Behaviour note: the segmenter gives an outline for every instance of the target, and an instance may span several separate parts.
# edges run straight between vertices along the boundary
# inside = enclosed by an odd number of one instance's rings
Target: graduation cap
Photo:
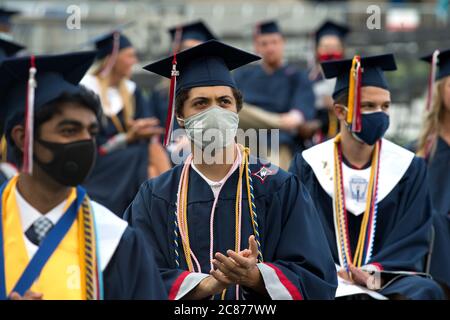
[[[19,14],[20,12],[21,11],[7,9],[5,8],[0,8],[0,24],[3,25],[9,26],[11,23],[11,18],[15,15]]]
[[[274,20],[271,20],[262,22],[256,24],[255,29],[255,35],[267,34],[274,33],[281,33],[281,29],[279,27],[278,23]]]
[[[352,130],[359,133],[360,127],[360,88],[366,86],[371,86],[388,89],[388,84],[384,74],[385,71],[392,71],[397,69],[393,54],[385,54],[376,56],[364,57],[356,56],[352,59],[329,61],[321,64],[324,75],[328,79],[337,78],[335,88],[332,96],[335,99],[342,93],[348,90],[349,99],[348,104],[347,123],[352,125]]]
[[[21,50],[25,48],[25,47],[17,43],[11,41],[5,40],[0,38],[0,62],[7,58],[12,56],[14,55]]]
[[[132,47],[132,43],[123,33],[124,30],[134,24],[134,22],[128,22],[117,26],[112,30],[104,34],[98,36],[88,41],[88,44],[94,44],[97,51],[97,59],[101,59],[107,56],[117,54],[121,50],[125,48]]]
[[[206,25],[203,21],[199,20],[194,22],[181,25],[168,29],[172,40],[174,42],[180,43],[186,40],[197,40],[203,42],[217,38]],[[178,36],[177,34],[178,30],[180,32]]]
[[[431,64],[428,86],[427,107],[428,112],[431,108],[431,104],[434,92],[434,85],[435,81],[440,80],[450,75],[450,50],[438,51],[440,50],[436,50],[431,54],[423,57],[420,59]]]
[[[345,25],[342,25],[334,22],[330,20],[327,20],[317,29],[315,33],[315,39],[317,44],[319,41],[323,36],[332,35],[336,36],[342,40],[344,39],[346,35],[350,32],[350,28]]]
[[[144,67],[144,69],[162,76],[171,79],[169,98],[168,115],[166,125],[165,146],[170,141],[170,137],[173,126],[174,106],[175,93],[181,92],[179,90],[205,86],[228,86],[233,88],[237,88],[230,71],[260,59],[260,57],[253,54],[225,44],[216,40],[210,40],[195,47],[182,51],[177,54],[150,64]]]
[[[94,40],[97,51],[97,59],[101,59],[105,57],[121,50],[125,48],[132,47],[132,44],[128,38],[119,31],[113,31],[99,37]]]
[[[95,59],[95,51],[83,52],[55,55],[32,56],[7,59],[0,66],[0,81],[1,117],[4,121],[3,126],[7,139],[10,139],[10,132],[13,127],[25,119],[25,141],[23,169],[26,173],[31,173],[32,165],[33,127],[34,113],[39,111],[43,106],[65,93],[77,93],[82,89],[78,84]]]

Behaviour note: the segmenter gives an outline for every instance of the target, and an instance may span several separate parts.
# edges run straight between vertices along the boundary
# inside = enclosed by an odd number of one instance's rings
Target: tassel
[[[348,112],[346,121],[351,127],[352,132],[360,132],[361,128],[361,106],[360,102],[361,98],[361,81],[362,75],[361,60],[360,56],[354,56],[352,63],[352,67],[350,71],[349,82]]]
[[[173,49],[174,54],[178,53],[181,49],[182,36],[183,30],[181,26],[178,26],[175,32],[173,44],[172,51]]]
[[[120,39],[120,33],[116,31],[116,32],[113,33],[113,47],[110,58],[109,59],[105,67],[99,75],[103,78],[109,75],[117,59],[118,53],[119,53]]]
[[[3,162],[7,162],[7,145],[6,136],[4,135],[2,135],[0,145],[1,158],[0,161]]]
[[[26,107],[25,128],[25,137],[23,159],[23,165],[22,170],[23,172],[32,175],[33,159],[33,149],[34,119],[34,109],[35,89],[37,86],[36,80],[35,78],[37,70],[35,64],[35,57],[31,55],[30,62],[29,77],[27,87]]]
[[[436,73],[437,69],[438,59],[440,52],[439,50],[435,50],[432,55],[431,68],[429,77],[428,88],[428,94],[427,99],[426,110],[429,111],[431,110],[431,106],[434,93],[434,86],[436,77]]]
[[[176,58],[176,53],[174,55],[172,63],[172,67],[170,87],[169,96],[168,115],[166,120],[166,124],[164,142],[164,146],[167,147],[171,140],[173,129],[174,118],[175,110],[175,101],[176,79],[179,74],[176,68],[177,63]]]
[[[179,71],[177,71],[176,66],[177,64],[176,55],[179,51],[181,47],[182,32],[182,28],[178,27],[175,33],[173,45],[173,56],[171,76],[170,89],[169,94],[168,115],[166,119],[165,133],[164,138],[164,146],[167,147],[170,143],[173,131],[174,120],[175,112],[175,97],[176,83],[177,79],[175,78],[179,75]]]

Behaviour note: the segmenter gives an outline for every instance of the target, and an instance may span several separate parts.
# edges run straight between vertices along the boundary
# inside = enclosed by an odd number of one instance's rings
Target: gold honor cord
[[[334,185],[335,199],[334,208],[338,234],[336,235],[340,244],[341,255],[344,259],[345,268],[349,264],[353,264],[357,267],[361,267],[365,263],[364,250],[366,249],[366,256],[370,253],[371,239],[374,235],[372,233],[370,238],[367,237],[367,231],[370,223],[371,227],[370,232],[374,232],[375,219],[374,212],[376,209],[376,200],[378,180],[379,164],[379,158],[381,145],[381,141],[377,141],[372,155],[371,166],[371,171],[368,192],[368,197],[366,200],[366,207],[361,224],[356,250],[353,259],[350,246],[350,238],[348,230],[347,212],[345,206],[345,193],[343,185],[342,162],[340,148],[341,137],[339,134],[335,140],[334,160],[335,162]],[[372,217],[372,223],[368,220]]]

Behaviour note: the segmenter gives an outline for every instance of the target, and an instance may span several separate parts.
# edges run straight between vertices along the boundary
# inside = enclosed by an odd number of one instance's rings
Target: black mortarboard
[[[12,56],[21,50],[25,48],[25,47],[17,43],[7,40],[1,39],[0,37],[0,62],[7,58]]]
[[[173,41],[175,41],[175,37],[177,30],[181,29],[181,36],[179,40],[181,42],[187,40],[197,40],[203,42],[213,39],[218,39],[202,21],[197,21],[191,23],[180,25],[169,29],[169,32]]]
[[[3,25],[10,25],[12,16],[16,15],[20,13],[20,11],[7,9],[5,8],[0,8],[0,24]]]
[[[66,54],[35,56],[34,61],[36,72],[35,77],[37,85],[34,92],[34,106],[35,114],[43,106],[65,93],[77,93],[81,88],[78,84],[91,65],[95,57],[95,51],[89,51]],[[27,100],[27,95],[29,75],[31,64],[31,57],[20,57],[5,60],[0,66],[0,98],[2,102],[1,109],[1,113],[7,138],[12,127],[24,119]]]
[[[388,89],[388,84],[383,71],[392,71],[397,69],[393,54],[385,54],[374,56],[361,58],[362,75],[361,82],[361,87],[368,86],[373,86],[385,89]],[[334,99],[341,93],[349,89],[349,76],[352,65],[352,59],[348,59],[346,60],[338,60],[326,62],[321,64],[324,75],[328,79],[337,78],[335,88],[333,95]]]
[[[97,51],[97,59],[101,59],[113,53],[115,45],[117,45],[117,50],[121,50],[132,46],[131,41],[123,34],[123,30],[134,23],[130,22],[118,26],[113,30],[107,33],[97,37],[88,42],[94,43]]]
[[[450,75],[450,50],[440,51],[437,57],[437,65],[438,69],[436,77],[436,81],[446,77]],[[432,64],[433,54],[431,54],[421,58],[421,60],[425,61]]]
[[[269,20],[271,21],[266,21],[256,24],[255,29],[255,33],[256,35],[263,34],[277,33],[281,33],[281,29],[279,28],[278,23],[274,20]]]
[[[223,85],[235,88],[236,86],[230,71],[254,61],[258,60],[261,58],[253,54],[225,44],[216,40],[210,40],[195,47],[180,52],[176,55],[177,67],[179,74],[177,81],[177,92],[183,89],[202,86],[218,86]],[[173,56],[146,65],[144,69],[171,79]]]
[[[349,27],[334,22],[329,20],[327,20],[317,29],[315,33],[315,37],[316,43],[318,43],[321,37],[328,35],[334,35],[340,38],[340,39],[344,39],[345,37],[350,31]]]

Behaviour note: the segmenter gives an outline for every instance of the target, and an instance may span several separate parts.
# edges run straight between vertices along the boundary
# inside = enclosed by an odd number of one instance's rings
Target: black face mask
[[[387,130],[389,126],[389,116],[384,112],[377,112],[362,114],[361,118],[362,124],[362,128],[361,132],[357,132],[353,133],[355,136],[365,143],[369,145],[374,145],[377,141],[383,137]]]
[[[34,156],[34,161],[50,176],[56,181],[65,186],[76,186],[82,183],[88,175],[93,167],[96,157],[96,145],[94,139],[85,140],[69,143],[57,143],[45,141],[39,139],[38,142],[53,153],[53,160],[48,163],[44,163]]]

